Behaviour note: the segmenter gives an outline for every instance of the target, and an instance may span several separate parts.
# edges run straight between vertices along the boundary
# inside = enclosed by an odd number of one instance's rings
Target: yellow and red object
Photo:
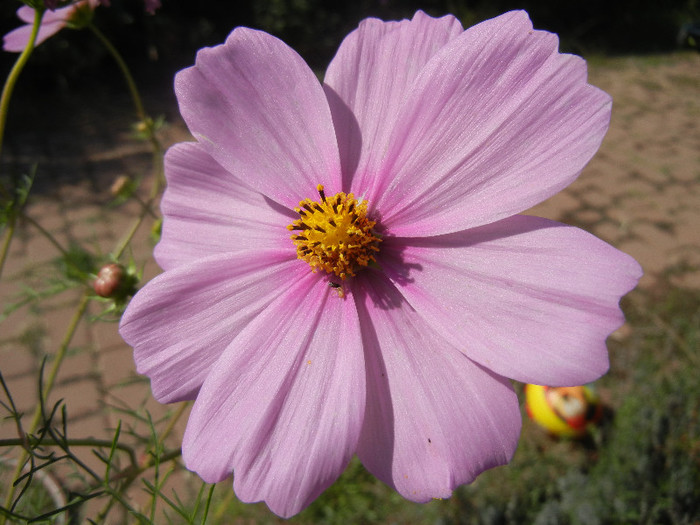
[[[526,410],[531,419],[553,435],[561,437],[581,437],[586,434],[588,425],[598,422],[602,415],[602,406],[596,392],[590,385],[567,387],[554,387],[525,384],[525,404]]]

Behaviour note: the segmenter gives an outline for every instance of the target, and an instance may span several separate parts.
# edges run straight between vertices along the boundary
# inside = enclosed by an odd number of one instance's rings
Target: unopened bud
[[[120,265],[115,263],[111,263],[105,265],[100,269],[96,279],[93,284],[93,287],[96,294],[102,297],[107,298],[113,297],[121,285],[124,275],[124,268]]]

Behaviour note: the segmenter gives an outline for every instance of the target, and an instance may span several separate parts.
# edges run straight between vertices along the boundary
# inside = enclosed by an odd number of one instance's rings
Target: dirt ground
[[[677,286],[700,287],[700,124],[700,54],[610,59],[590,65],[589,81],[611,94],[614,100],[610,129],[599,151],[576,182],[560,194],[534,208],[529,212],[582,227],[635,257],[645,269],[645,275],[639,285],[648,288],[668,279]]]
[[[600,150],[578,180],[565,191],[528,212],[580,226],[636,257],[646,271],[640,287],[648,289],[663,283],[700,289],[700,54],[687,54],[595,60],[590,65],[590,81],[613,95],[614,107],[610,130]],[[26,212],[66,245],[78,240],[96,254],[107,254],[139,211],[134,202],[117,208],[109,207],[108,187],[118,175],[142,176],[150,170],[148,146],[132,139],[126,118],[131,112],[128,99],[96,94],[94,100],[68,101],[50,114],[15,116],[8,134],[2,169],[20,169],[38,160],[37,189]],[[73,437],[93,436],[108,440],[126,408],[150,409],[157,419],[166,415],[166,409],[151,400],[147,382],[136,380],[130,349],[120,340],[114,323],[84,322],[79,328],[50,400],[65,399]],[[0,324],[0,369],[19,411],[31,414],[36,403],[37,373],[42,356],[54,354],[72,314],[79,292],[69,292],[18,310]],[[0,285],[3,309],[18,300],[25,285],[43,291],[57,275],[50,262],[58,256],[56,249],[30,223],[20,224]],[[151,93],[147,100],[157,107],[151,113],[165,113],[171,121],[162,138],[168,143],[186,139],[188,133],[178,118],[172,94]],[[146,228],[138,232],[133,258],[139,263],[147,260],[151,249]],[[17,437],[13,423],[0,420],[0,439]],[[147,279],[159,271],[151,261],[144,266]],[[91,305],[90,316],[99,315],[99,306]],[[38,117],[45,123],[39,130],[33,124]],[[172,438],[176,447],[182,424]],[[94,457],[87,457],[92,465],[98,464]]]

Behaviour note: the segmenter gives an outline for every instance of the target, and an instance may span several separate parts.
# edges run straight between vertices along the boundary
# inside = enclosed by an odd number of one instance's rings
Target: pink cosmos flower
[[[35,44],[37,46],[47,39],[66,27],[81,19],[85,11],[91,12],[99,5],[99,0],[82,0],[54,10],[48,10],[44,13]],[[28,6],[21,6],[17,12],[17,16],[26,24],[7,33],[3,38],[3,50],[10,52],[22,52],[29,41],[34,20],[34,9]]]
[[[453,16],[434,19],[419,11],[412,20],[388,23],[369,18],[344,40],[321,85],[303,60],[281,41],[263,32],[238,27],[221,46],[200,50],[194,66],[178,73],[175,84],[180,110],[197,142],[177,144],[167,152],[163,236],[154,254],[164,271],[134,297],[121,322],[120,333],[134,348],[137,371],[150,377],[154,396],[163,403],[195,399],[183,442],[184,464],[208,482],[219,482],[233,473],[235,490],[241,501],[265,501],[274,513],[287,517],[301,511],[337,478],[355,453],[368,470],[413,502],[445,497],[486,469],[508,462],[515,450],[521,424],[518,401],[508,378],[535,384],[572,385],[593,381],[609,368],[605,338],[623,322],[618,299],[635,286],[642,272],[635,260],[580,229],[520,213],[570,184],[597,150],[609,124],[611,97],[588,83],[583,59],[559,53],[556,35],[534,30],[525,12],[511,12],[465,30]]]

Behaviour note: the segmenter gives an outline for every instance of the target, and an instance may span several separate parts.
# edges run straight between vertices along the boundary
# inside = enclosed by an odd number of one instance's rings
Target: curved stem
[[[117,50],[100,30],[91,23],[89,27],[93,33],[98,38],[115,60],[124,77],[133,101],[138,118],[145,127],[145,131],[153,148],[153,155],[155,167],[155,177],[148,198],[145,202],[138,198],[142,206],[141,212],[123,239],[112,254],[116,259],[120,258],[147,215],[155,215],[151,207],[155,201],[163,184],[163,148],[155,133],[153,121],[149,118],[144,109],[140,95],[135,82],[126,63]]]
[[[29,40],[23,51],[15,63],[7,78],[0,96],[0,156],[1,158],[4,134],[10,101],[16,84],[19,77],[35,47],[35,43],[44,13],[44,9],[35,9],[35,15]],[[0,197],[4,199],[10,199],[10,194],[0,180]]]
[[[35,10],[35,15],[29,40],[25,48],[15,63],[6,80],[0,98],[0,159],[2,156],[2,149],[6,124],[10,101],[16,84],[20,74],[28,61],[34,49],[36,40],[43,16],[45,10]],[[8,203],[8,223],[4,238],[0,255],[0,277],[1,277],[6,259],[9,251],[9,247],[14,233],[16,218],[16,213],[9,208],[13,197],[11,193],[3,184],[0,177],[0,200],[6,200]],[[0,523],[5,524],[5,517]]]
[[[90,23],[88,26],[93,33],[98,38],[115,60],[123,75],[127,84],[131,96],[139,119],[147,125],[147,117],[137,87],[128,67],[123,59],[117,50],[106,37],[94,24]]]
[[[113,446],[117,449],[122,451],[129,455],[131,465],[137,465],[136,455],[132,447],[119,443],[115,443],[111,440],[104,440],[92,438],[75,438],[66,440],[65,444],[69,447],[84,447],[109,448]],[[0,439],[0,447],[16,446],[20,446],[24,447],[26,443],[22,438],[10,438],[6,439]],[[41,441],[41,446],[61,446],[62,444],[52,439],[46,438]]]
[[[67,353],[68,347],[87,308],[90,298],[89,292],[85,292],[82,297],[78,307],[73,316],[59,348],[53,360],[52,366],[44,384],[44,391],[39,393],[44,398],[36,407],[32,421],[29,427],[28,434],[33,434],[41,423],[42,413],[41,409],[52,388],[61,365]],[[20,456],[12,479],[17,479],[21,474],[23,466],[30,452],[25,450]],[[9,509],[14,498],[16,486],[10,486],[5,501],[4,506]],[[0,523],[6,523],[5,517]]]
[[[152,206],[156,200],[164,183],[163,168],[163,161],[162,148],[157,138],[153,134],[153,140],[151,141],[154,146],[153,156],[155,167],[155,173],[153,182],[147,200],[142,203],[141,210],[125,237],[121,240],[119,244],[112,253],[113,257],[118,260],[122,255],[131,241],[147,215],[153,215]]]

